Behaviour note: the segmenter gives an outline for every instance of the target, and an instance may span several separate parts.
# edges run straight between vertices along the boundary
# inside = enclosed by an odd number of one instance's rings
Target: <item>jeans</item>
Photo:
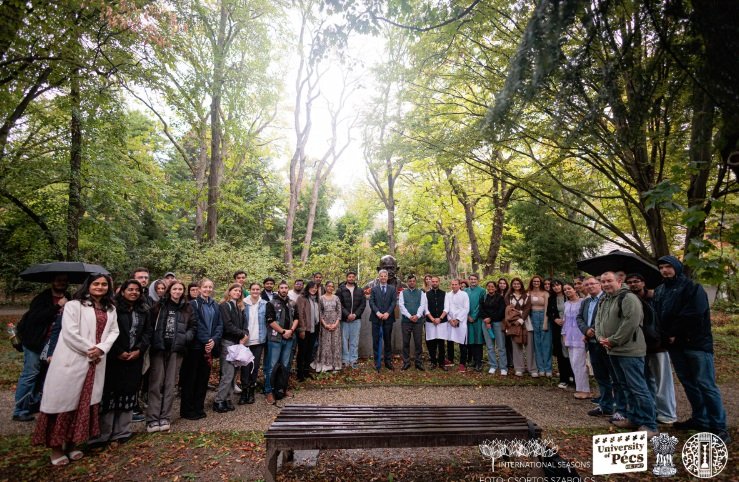
[[[483,335],[486,345],[489,363],[490,368],[497,369],[498,367],[498,362],[495,355],[496,350],[500,361],[500,366],[501,370],[507,370],[507,358],[505,346],[505,335],[502,326],[502,322],[490,322],[496,339],[491,339],[488,333],[487,327],[483,327]]]
[[[722,401],[721,394],[717,386],[715,378],[714,354],[698,350],[684,349],[672,349],[669,353],[676,373],[679,380],[682,384],[692,409],[692,419],[704,428],[715,430],[726,430],[727,426],[726,419],[726,414]]]
[[[267,343],[268,347],[268,361],[265,367],[264,373],[265,375],[265,394],[272,393],[271,379],[270,381],[272,371],[279,361],[286,369],[290,373],[290,364],[292,352],[292,348],[294,341],[294,336],[289,339],[283,339],[277,342],[270,341]]]
[[[657,418],[658,422],[669,423],[677,421],[676,402],[674,385],[670,363],[670,355],[666,352],[659,352],[657,353],[648,353],[645,360],[645,375],[649,389],[655,401]]]
[[[23,368],[17,384],[15,395],[15,404],[13,416],[23,416],[31,414],[28,408],[35,397],[35,391],[37,379],[41,368],[40,353],[36,353],[23,346],[24,359]]]
[[[382,353],[380,350],[381,341],[385,357],[385,364],[392,365],[392,350],[391,339],[393,325],[395,321],[391,316],[388,320],[380,321],[372,321],[373,352],[375,357],[375,368],[381,369]]]
[[[587,344],[594,375],[599,388],[599,395],[598,402],[601,409],[604,413],[612,414],[615,410],[623,415],[626,408],[626,402],[624,393],[618,380],[616,379],[610,358],[605,348],[601,344],[589,342]]]
[[[357,363],[358,357],[358,349],[361,324],[361,318],[358,318],[350,322],[341,322],[342,344],[342,353],[343,363],[347,365],[353,365]]]
[[[545,316],[544,311],[531,311],[530,318],[534,329],[533,333],[534,341],[534,351],[536,362],[539,372],[552,373],[552,345],[551,332],[542,330]]]
[[[625,393],[627,402],[626,413],[622,413],[628,420],[640,427],[644,426],[653,431],[657,431],[655,403],[647,386],[645,375],[645,357],[611,356],[611,362],[617,379],[621,386],[621,390]]]

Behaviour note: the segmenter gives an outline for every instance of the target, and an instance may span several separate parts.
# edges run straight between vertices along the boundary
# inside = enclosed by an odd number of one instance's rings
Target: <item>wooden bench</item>
[[[478,445],[486,440],[501,439],[528,439],[532,431],[539,438],[542,430],[510,407],[501,405],[482,406],[379,406],[337,405],[304,405],[292,404],[284,407],[265,434],[267,453],[265,480],[269,482],[275,481],[279,453],[283,452],[283,462],[291,460],[293,450],[421,447]]]

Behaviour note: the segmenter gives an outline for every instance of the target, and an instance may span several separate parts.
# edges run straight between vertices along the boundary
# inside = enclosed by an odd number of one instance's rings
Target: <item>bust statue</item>
[[[399,267],[396,258],[393,256],[388,254],[381,257],[379,265],[377,267],[377,271],[384,270],[388,271],[388,284],[396,287],[396,290],[405,286],[397,277]],[[376,278],[369,282],[365,287],[365,291],[368,293],[370,289],[379,283],[379,278]]]

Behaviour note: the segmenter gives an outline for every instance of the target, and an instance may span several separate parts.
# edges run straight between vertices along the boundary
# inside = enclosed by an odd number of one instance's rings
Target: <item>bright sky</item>
[[[347,128],[364,109],[374,90],[374,81],[370,68],[383,60],[384,39],[370,36],[358,36],[351,39],[346,50],[346,58],[351,60],[343,64],[333,56],[322,61],[321,68],[326,70],[320,81],[321,97],[313,103],[313,125],[306,150],[309,158],[320,158],[325,152],[332,134],[327,102],[337,103],[343,87],[343,78],[348,74],[348,81],[351,85],[345,108],[341,115],[344,124],[339,128],[339,147],[345,143],[347,135]],[[350,145],[336,163],[330,177],[332,183],[343,190],[344,197],[350,196],[354,186],[366,182],[366,171],[362,146],[362,131],[360,123],[356,121],[356,125],[351,132]],[[287,62],[288,70],[284,83],[284,94],[281,103],[281,115],[279,121],[284,126],[282,146],[279,150],[288,156],[292,154],[295,144],[293,117],[295,98],[295,79],[298,63],[297,54],[293,54]],[[345,208],[342,200],[338,198],[331,210],[332,217],[338,217],[344,212]],[[296,15],[293,19],[295,33],[299,31],[299,19]]]

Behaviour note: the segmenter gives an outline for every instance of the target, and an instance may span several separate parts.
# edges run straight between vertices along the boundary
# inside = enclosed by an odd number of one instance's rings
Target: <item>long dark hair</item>
[[[133,311],[143,311],[147,309],[146,303],[146,299],[143,292],[143,287],[140,282],[134,279],[128,279],[120,287],[115,299],[116,306],[120,309],[131,307]],[[124,292],[130,285],[134,285],[138,286],[140,291],[139,297],[131,306],[128,300],[124,296]]]
[[[309,299],[311,298],[309,291],[312,287],[314,287],[318,286],[317,283],[311,280],[307,283],[302,292],[301,295],[302,296]],[[318,290],[314,296],[313,295],[314,301],[318,301]]]
[[[81,301],[83,305],[92,305],[92,303],[89,291],[92,282],[100,278],[104,278],[108,283],[108,290],[106,294],[101,297],[100,302],[101,306],[107,311],[112,310],[115,306],[113,282],[109,274],[95,273],[89,275],[81,286],[73,295],[73,299]]]
[[[512,278],[509,285],[508,290],[505,295],[506,299],[510,299],[511,295],[514,294],[514,290],[513,285],[514,282],[519,282],[521,286],[521,290],[522,296],[526,296],[527,292],[526,288],[521,278],[517,277],[513,277],[515,278]]]

